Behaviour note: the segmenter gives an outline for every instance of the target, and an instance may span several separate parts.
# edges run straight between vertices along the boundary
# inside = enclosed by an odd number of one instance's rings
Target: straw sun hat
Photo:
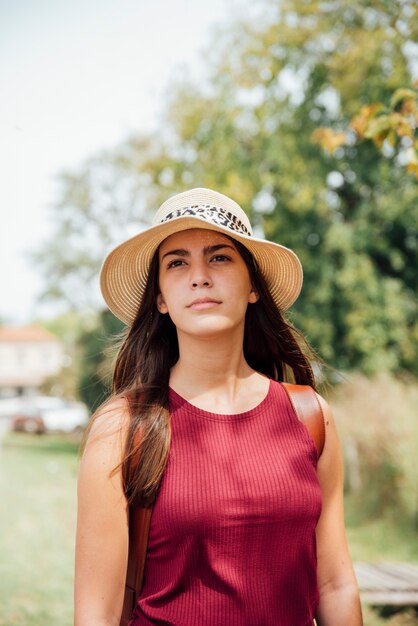
[[[161,242],[170,235],[188,229],[196,228],[212,230],[226,235],[240,242],[251,252],[267,282],[271,294],[278,307],[282,312],[292,305],[300,293],[303,276],[301,264],[295,253],[282,245],[253,237],[250,223],[246,214],[236,202],[221,193],[206,188],[197,188],[175,195],[162,204],[156,213],[151,227],[119,245],[108,254],[101,269],[100,284],[104,299],[113,314],[129,326],[133,323],[144,294],[151,260]]]

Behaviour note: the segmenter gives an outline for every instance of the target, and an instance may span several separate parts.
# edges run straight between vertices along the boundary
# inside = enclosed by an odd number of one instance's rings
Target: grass
[[[396,519],[392,516],[387,516],[383,518],[363,522],[358,525],[346,524],[347,536],[353,561],[377,562],[382,561],[397,561],[418,563],[418,536],[412,520],[405,518]]]
[[[2,513],[0,517],[0,626],[71,626],[73,622],[73,597],[74,539],[76,515],[76,478],[78,463],[78,440],[67,436],[38,436],[8,433],[0,450],[0,500],[2,504]],[[414,506],[396,508],[372,517],[362,517],[361,500],[351,496],[346,501],[347,533],[353,560],[369,562],[387,560],[418,562],[418,533],[413,520]],[[391,429],[385,426],[403,469],[402,499],[416,503],[416,475],[414,471],[417,445],[418,430],[415,419],[417,392],[416,386],[409,404],[401,407],[404,421],[398,420]],[[361,427],[365,398],[376,407],[378,402],[371,397],[363,383],[357,385],[358,395],[349,386],[347,398],[342,392],[335,398],[340,433],[344,436],[342,421],[351,419],[350,436],[366,437]],[[410,609],[385,618],[366,606],[364,612],[365,626],[418,626],[418,616]],[[388,389],[392,404],[389,411],[399,410],[400,395],[397,387],[390,388],[388,381],[384,381],[381,398]],[[366,429],[368,442],[373,440],[372,421],[368,420]],[[386,399],[383,404],[386,410],[389,403]],[[388,418],[385,423],[392,425],[393,421]],[[366,484],[365,496],[371,488]]]
[[[418,622],[418,616],[414,609],[405,609],[385,618],[378,614],[378,612],[369,607],[363,607],[363,614],[364,626],[417,626]]]
[[[38,437],[27,435],[7,434],[0,453],[0,494],[2,505],[2,514],[0,518],[0,626],[50,626],[54,625],[69,626],[73,623],[72,608],[74,535],[76,511],[76,476],[78,461],[77,453],[78,443],[72,439],[52,436]]]

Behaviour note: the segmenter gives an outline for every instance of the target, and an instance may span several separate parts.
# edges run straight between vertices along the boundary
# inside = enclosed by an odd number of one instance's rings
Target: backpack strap
[[[136,605],[137,598],[140,593],[142,588],[150,524],[152,509],[148,508],[144,508],[129,506],[129,545],[127,569],[122,613],[120,620],[120,626],[126,626],[130,620]]]
[[[325,441],[325,423],[322,408],[317,396],[313,388],[307,385],[301,385],[286,383],[281,383],[288,396],[295,413],[308,429],[315,442],[319,459],[324,447]]]
[[[121,616],[120,621],[120,626],[127,626],[129,621],[136,606],[136,601],[142,589],[145,565],[152,508],[143,508],[129,505],[128,510],[129,538],[128,557],[124,596]],[[135,472],[139,459],[138,455],[134,456],[130,472]],[[127,399],[131,413],[133,409],[133,399],[128,394]],[[137,432],[135,436],[135,444],[139,444],[139,433]]]

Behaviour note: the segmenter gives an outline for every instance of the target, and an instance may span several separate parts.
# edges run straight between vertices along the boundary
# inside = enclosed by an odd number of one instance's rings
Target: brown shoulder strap
[[[129,507],[129,545],[127,571],[122,612],[120,622],[120,626],[127,626],[130,619],[135,608],[137,598],[141,591],[142,587],[150,523],[152,510],[147,508]]]
[[[152,509],[129,506],[128,516],[129,524],[129,537],[128,558],[123,607],[120,622],[120,626],[127,626],[136,605],[136,600],[142,588],[148,540]],[[131,467],[131,471],[134,471],[140,459],[134,457]],[[128,395],[128,401],[132,411],[132,402]],[[137,441],[140,433],[136,433],[135,440]]]
[[[305,424],[316,444],[319,459],[323,450],[325,439],[325,428],[324,417],[321,405],[313,388],[307,385],[299,385],[287,383],[281,383],[288,395],[294,411],[301,421]]]

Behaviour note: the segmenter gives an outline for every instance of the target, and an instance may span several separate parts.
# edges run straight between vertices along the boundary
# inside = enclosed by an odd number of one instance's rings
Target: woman
[[[343,517],[341,453],[333,420],[327,403],[318,396],[325,416],[325,446],[317,463],[316,447],[305,426],[298,419],[280,382],[291,374],[296,383],[315,385],[305,345],[281,314],[296,300],[302,284],[302,271],[296,254],[281,245],[252,238],[250,222],[240,207],[231,199],[212,190],[194,189],[168,199],[157,212],[152,227],[114,249],[106,259],[101,274],[102,293],[110,309],[129,326],[115,364],[112,398],[98,411],[90,427],[79,473],[75,595],[75,626],[118,626],[122,607],[128,546],[127,502],[142,506],[153,505],[144,583],[130,624],[175,624],[181,626],[309,626],[315,617],[319,626],[360,626],[362,622],[358,591],[346,543]]]

